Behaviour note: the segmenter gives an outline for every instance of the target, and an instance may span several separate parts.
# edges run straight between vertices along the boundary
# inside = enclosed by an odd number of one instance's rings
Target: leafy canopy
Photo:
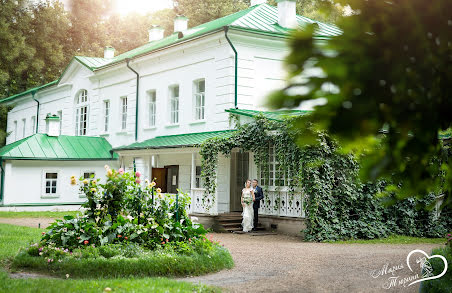
[[[343,31],[342,35],[323,42],[313,39],[312,31],[295,33],[290,43],[291,52],[287,59],[289,74],[287,87],[272,95],[269,102],[272,107],[296,107],[304,102],[315,100],[319,104],[312,114],[299,120],[298,126],[304,128],[311,123],[318,129],[324,130],[341,140],[348,150],[353,149],[359,154],[366,154],[363,171],[366,178],[388,177],[396,184],[387,186],[386,191],[396,195],[396,199],[435,192],[444,193],[444,204],[452,205],[451,195],[452,187],[452,163],[447,160],[449,148],[437,137],[452,126],[452,70],[452,48],[450,38],[452,26],[452,2],[447,0],[428,1],[420,0],[369,1],[348,0],[354,14],[339,20],[338,25]],[[312,144],[314,136],[305,131],[300,142]]]

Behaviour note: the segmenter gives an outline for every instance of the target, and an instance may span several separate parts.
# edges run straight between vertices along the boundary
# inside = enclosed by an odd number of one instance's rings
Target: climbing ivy
[[[352,154],[344,154],[334,140],[324,133],[318,133],[316,146],[299,147],[296,143],[295,137],[302,135],[297,128],[292,128],[291,120],[277,121],[268,120],[262,115],[256,117],[249,123],[242,125],[237,117],[231,117],[231,121],[235,122],[237,130],[227,137],[209,139],[201,145],[202,174],[205,191],[203,200],[204,206],[208,209],[214,204],[216,191],[216,173],[219,155],[229,156],[234,148],[253,153],[258,172],[267,184],[269,180],[269,161],[270,151],[269,146],[273,146],[278,168],[275,185],[288,187],[290,200],[294,199],[295,192],[306,195],[305,205],[307,228],[304,233],[307,240],[318,241],[360,238],[365,239],[384,237],[394,233],[416,236],[433,237],[443,236],[446,231],[452,229],[451,211],[444,209],[439,218],[431,211],[427,211],[419,206],[425,207],[435,202],[435,196],[431,195],[424,200],[408,199],[386,208],[382,198],[376,196],[389,184],[383,181],[371,183],[362,183],[358,176],[360,164]],[[268,186],[263,184],[264,193],[268,190]]]

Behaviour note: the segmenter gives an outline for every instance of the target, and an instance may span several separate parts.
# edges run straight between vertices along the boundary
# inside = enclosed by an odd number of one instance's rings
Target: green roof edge
[[[192,147],[197,145],[199,144],[195,144],[173,145],[169,146],[147,147],[142,146],[130,147],[135,144],[141,144],[147,141],[152,140],[158,138],[164,138],[173,137],[178,136],[176,137],[204,134],[225,133],[237,131],[234,129],[227,129],[225,130],[219,130],[202,132],[190,133],[177,134],[171,135],[159,136],[145,140],[141,142],[136,142],[129,145],[119,147],[115,148],[112,148],[112,151],[136,150],[145,149],[154,149],[171,148]]]

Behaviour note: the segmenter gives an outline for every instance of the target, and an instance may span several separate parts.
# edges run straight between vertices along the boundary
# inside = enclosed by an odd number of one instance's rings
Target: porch
[[[219,155],[218,162],[215,194],[206,196],[201,175],[201,158],[198,145],[208,138],[205,133],[191,134],[177,135],[165,137],[165,141],[156,146],[158,137],[141,143],[137,146],[130,146],[114,150],[120,155],[120,165],[126,169],[140,171],[144,178],[156,181],[157,185],[163,192],[172,193],[181,192],[190,193],[191,203],[188,208],[189,213],[196,216],[208,227],[213,227],[218,224],[217,218],[223,214],[241,212],[242,208],[240,202],[241,191],[247,179],[260,179],[253,154],[235,148],[229,157]],[[304,219],[304,198],[301,193],[291,193],[287,187],[264,186],[264,199],[261,203],[261,207],[259,211],[260,221],[268,229],[275,229],[278,225],[281,226],[280,220],[288,222],[298,221]],[[183,136],[185,141],[189,141],[185,145],[181,145],[179,136]],[[216,132],[215,136],[226,132]]]

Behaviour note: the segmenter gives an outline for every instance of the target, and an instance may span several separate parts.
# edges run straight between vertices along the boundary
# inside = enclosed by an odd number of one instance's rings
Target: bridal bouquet
[[[252,203],[253,201],[251,197],[244,197],[243,199],[243,203],[246,205],[248,205]]]

